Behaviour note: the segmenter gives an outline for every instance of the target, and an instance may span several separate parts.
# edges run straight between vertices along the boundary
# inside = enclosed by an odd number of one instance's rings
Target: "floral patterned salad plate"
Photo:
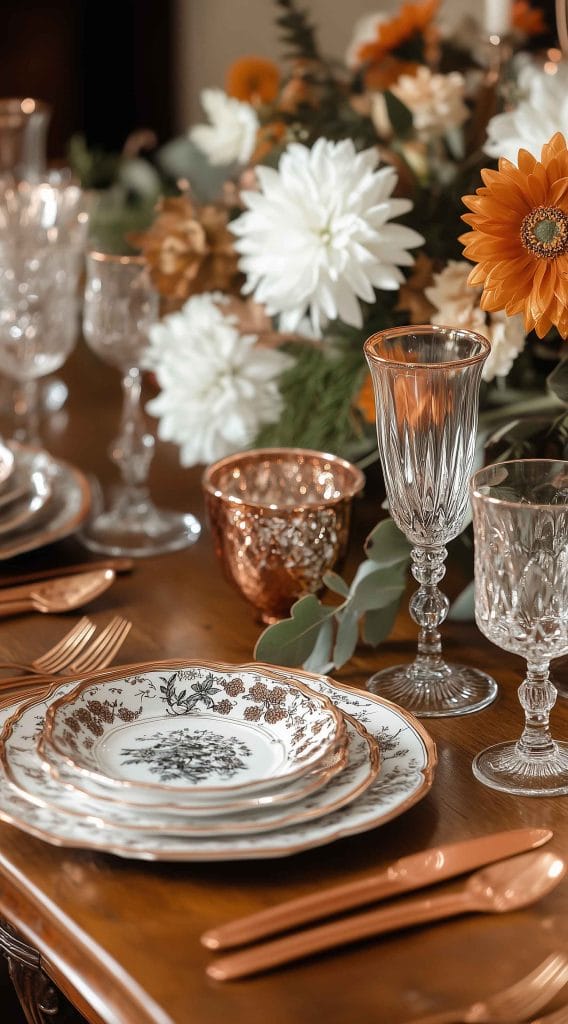
[[[349,728],[346,729],[346,742],[332,751],[319,766],[298,778],[278,785],[273,789],[239,795],[229,795],[226,800],[216,800],[212,803],[200,801],[192,803],[189,797],[177,802],[175,791],[158,803],[148,802],[146,791],[122,793],[99,783],[97,779],[77,772],[75,768],[56,756],[50,746],[45,742],[43,728],[38,735],[36,745],[39,756],[51,776],[68,788],[75,790],[77,799],[87,795],[105,803],[118,801],[121,807],[139,812],[141,808],[155,816],[165,811],[170,818],[190,819],[203,817],[209,818],[295,803],[320,789],[345,768],[349,755]]]
[[[92,779],[116,794],[136,795],[148,804],[187,800],[212,805],[232,795],[254,794],[305,775],[345,742],[345,729],[342,717],[326,695],[314,692],[298,680],[284,680],[266,669],[236,667],[209,662],[183,661],[173,667],[156,662],[144,672],[93,682],[85,681],[52,703],[46,714],[43,744],[51,748],[51,763],[65,763],[78,774]]]
[[[194,819],[173,816],[159,808],[128,807],[118,800],[102,802],[95,797],[80,794],[44,772],[38,775],[38,753],[34,738],[43,726],[49,699],[20,708],[6,729],[1,755],[8,780],[33,802],[80,817],[98,818],[103,826],[175,836],[206,836],[263,833],[320,817],[337,810],[362,794],[373,782],[379,770],[378,744],[361,723],[347,715],[346,724],[348,755],[345,770],[308,798],[303,799],[288,807],[263,807],[259,793],[259,808],[249,813]],[[74,684],[64,684],[57,692],[56,699],[62,699]]]
[[[436,762],[436,747],[425,729],[409,712],[373,694],[353,689],[322,676],[280,669],[282,679],[293,678],[331,699],[336,707],[361,722],[378,743],[381,751],[380,770],[373,783],[355,799],[323,816],[258,834],[199,837],[122,827],[105,823],[103,813],[70,813],[50,801],[49,806],[40,803],[27,788],[31,786],[27,778],[21,788],[11,780],[7,772],[6,743],[0,743],[0,819],[12,824],[26,832],[58,846],[93,849],[123,857],[153,861],[229,861],[283,857],[373,829],[407,811],[427,794],[432,784]],[[66,691],[56,683],[42,702],[31,702],[24,707],[36,709],[26,737],[20,735],[10,754],[10,770],[14,770],[16,757],[38,779],[46,778],[50,787],[57,784],[36,754],[37,735],[41,732],[48,704]],[[10,732],[13,720],[21,714],[22,704],[0,711],[0,725],[4,739]],[[263,665],[248,665],[247,670],[263,671]],[[77,812],[77,793],[71,790],[75,807]],[[135,669],[144,672],[143,665]]]

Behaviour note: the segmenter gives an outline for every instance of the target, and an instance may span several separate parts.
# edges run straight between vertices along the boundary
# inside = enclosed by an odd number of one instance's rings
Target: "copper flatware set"
[[[202,943],[209,949],[220,950],[252,943],[248,948],[214,960],[207,969],[208,975],[218,981],[226,981],[254,974],[315,953],[369,937],[468,913],[502,913],[526,907],[544,896],[559,884],[567,870],[564,861],[554,853],[535,849],[551,839],[551,831],[535,829],[521,829],[487,836],[457,844],[433,849],[401,859],[382,872],[369,878],[330,889],[212,929],[202,936]],[[464,880],[459,889],[448,892],[443,890],[421,898],[406,900],[299,931],[289,931],[294,927],[350,909],[429,886],[482,867]],[[281,931],[288,931],[284,937],[267,942],[257,941]]]

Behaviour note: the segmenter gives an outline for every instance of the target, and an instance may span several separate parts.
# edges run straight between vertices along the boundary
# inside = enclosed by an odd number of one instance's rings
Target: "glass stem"
[[[12,390],[14,417],[14,439],[23,443],[36,446],[41,446],[41,441],[39,427],[40,423],[39,412],[39,384],[37,379],[14,382]]]
[[[131,368],[123,375],[122,382],[123,403],[122,410],[120,432],[117,438],[113,441],[109,450],[110,457],[120,470],[124,487],[122,497],[131,507],[146,501],[148,496],[147,479],[155,443],[153,435],[146,430],[146,424],[140,401],[141,397],[142,373],[138,368]]]
[[[412,549],[411,571],[420,586],[411,598],[409,607],[411,616],[419,627],[418,650],[415,666],[437,669],[444,665],[439,627],[446,617],[449,606],[449,600],[439,589],[437,585],[445,575],[444,561],[447,555],[446,547],[431,549],[416,547]]]
[[[551,737],[549,725],[549,714],[555,703],[557,692],[550,680],[548,663],[537,664],[529,662],[527,676],[518,690],[519,700],[525,712],[525,727],[517,746],[518,753],[527,758],[547,758],[556,752],[556,746]]]

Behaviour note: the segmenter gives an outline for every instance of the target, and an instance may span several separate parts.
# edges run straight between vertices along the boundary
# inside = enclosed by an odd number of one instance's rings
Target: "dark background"
[[[138,128],[153,128],[161,143],[173,134],[174,63],[173,58],[173,3],[169,0],[71,0],[0,0],[0,97],[31,97],[48,102],[53,107],[47,152],[50,158],[64,159],[69,138],[75,132],[83,132],[89,145],[112,151],[120,150],[127,135]]]

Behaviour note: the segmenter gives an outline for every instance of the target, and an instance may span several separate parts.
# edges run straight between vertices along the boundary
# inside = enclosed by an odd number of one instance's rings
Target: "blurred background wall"
[[[90,145],[118,151],[129,132],[146,126],[154,129],[161,143],[200,117],[199,92],[205,86],[223,86],[227,65],[237,57],[257,53],[276,59],[280,58],[273,0],[1,0],[2,28],[0,35],[0,96],[31,96],[48,101],[54,107],[49,146],[51,157],[63,158],[67,141],[73,132],[84,132]],[[371,11],[396,9],[398,0],[299,0],[317,26],[322,51],[332,56],[343,57],[356,19]],[[443,0],[440,15],[453,22],[471,7],[471,0]],[[501,0],[476,0],[476,11],[482,14],[485,4]],[[550,9],[550,23],[555,0],[543,0]]]

